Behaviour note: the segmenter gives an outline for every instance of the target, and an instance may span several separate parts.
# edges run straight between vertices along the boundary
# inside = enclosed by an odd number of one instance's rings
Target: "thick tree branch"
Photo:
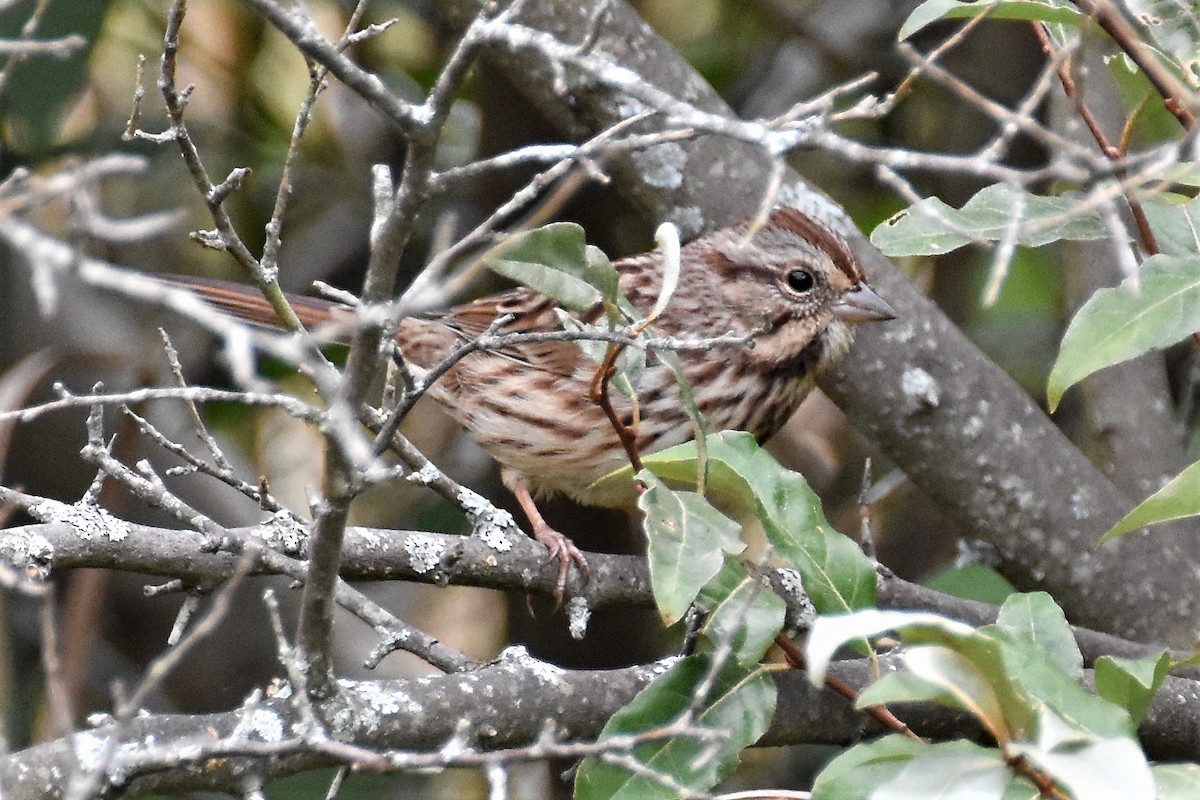
[[[558,567],[546,559],[544,547],[526,537],[517,538],[502,556],[482,537],[419,531],[390,530],[349,527],[343,545],[341,578],[351,581],[404,581],[437,585],[471,586],[554,597]],[[117,569],[178,580],[184,587],[215,588],[234,574],[239,557],[229,552],[206,552],[202,533],[124,523],[124,538],[117,540],[96,535],[66,523],[45,523],[16,527],[0,532],[0,562],[31,575],[45,577],[53,570],[84,568]],[[590,610],[614,607],[654,607],[647,562],[640,556],[587,553],[591,577],[585,584],[576,579],[570,588],[572,597],[580,598]],[[905,581],[882,569],[879,578],[879,605],[885,608],[930,610],[975,626],[996,622],[998,606],[959,598]],[[294,526],[270,524],[229,531],[240,541],[257,542],[288,557],[304,558],[308,541],[306,532]],[[1073,627],[1076,641],[1088,666],[1103,654],[1137,659],[1154,652],[1153,647],[1082,627]],[[287,575],[275,566],[276,562],[261,559],[251,564],[251,575]]]
[[[322,766],[350,763],[373,769],[408,769],[482,765],[558,757],[575,758],[622,744],[592,743],[607,720],[661,671],[663,665],[604,671],[563,671],[513,649],[493,665],[468,673],[401,681],[341,682],[342,696],[323,712],[334,724],[335,739],[314,742],[295,738],[291,732],[304,722],[288,687],[249,697],[240,709],[209,715],[141,714],[119,729],[110,722],[0,758],[0,783],[8,800],[58,797],[70,775],[93,777],[98,769],[114,777],[109,785],[127,796],[202,789],[238,792],[246,775],[281,776]],[[791,671],[774,675],[779,693],[775,720],[759,744],[770,746],[801,743],[845,745],[882,732],[865,712],[858,712],[833,690],[813,688],[803,673]],[[1200,760],[1200,687],[1189,680],[1170,678],[1139,730],[1149,758]],[[937,740],[960,738],[984,739],[981,729],[964,714],[921,703],[893,709],[919,734]],[[830,672],[859,691],[871,682],[873,665],[866,661],[835,662]],[[899,668],[899,659],[893,654],[879,660],[885,673]]]

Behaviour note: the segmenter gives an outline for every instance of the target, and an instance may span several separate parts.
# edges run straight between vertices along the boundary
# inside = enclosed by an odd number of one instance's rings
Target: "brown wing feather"
[[[514,333],[555,332],[564,330],[555,312],[556,304],[544,296],[525,288],[518,288],[498,295],[490,296],[456,307],[435,318],[423,320],[405,320],[400,336],[405,356],[423,366],[429,366],[447,353],[454,343],[431,327],[453,332],[458,343],[480,336],[501,316],[512,315],[513,319],[498,330],[497,334]],[[577,346],[569,342],[520,343],[494,354],[555,375],[571,375],[582,356]],[[420,342],[409,339],[414,333],[420,337]]]

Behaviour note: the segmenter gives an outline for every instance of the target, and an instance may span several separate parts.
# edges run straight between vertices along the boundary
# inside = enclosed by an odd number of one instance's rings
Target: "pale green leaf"
[[[1094,674],[1097,691],[1101,697],[1125,709],[1135,724],[1140,723],[1152,700],[1155,693],[1162,683],[1171,667],[1171,655],[1166,650],[1138,659],[1128,659],[1111,656],[1101,656],[1095,663]]]
[[[980,0],[973,2],[960,2],[956,0],[927,0],[913,11],[905,21],[898,32],[898,40],[903,41],[919,30],[940,19],[957,19],[972,18],[990,10],[989,19],[1033,20],[1062,23],[1075,23],[1079,17],[1079,13],[1063,2],[1028,0],[1011,0],[997,3]]]
[[[1143,209],[1153,232],[1161,253],[1166,255],[1200,257],[1200,198],[1189,199],[1176,195],[1165,196],[1161,195],[1152,199],[1143,200]]]
[[[671,624],[680,619],[705,584],[722,568],[724,552],[737,553],[745,547],[739,537],[740,527],[711,506],[704,498],[692,492],[668,489],[652,472],[644,471],[637,476],[646,488],[639,498],[638,505],[644,516],[644,527],[648,540],[648,558],[653,591],[665,624]]]
[[[595,249],[587,246],[583,229],[572,223],[554,223],[509,238],[486,255],[485,260],[488,266],[499,274],[522,283],[576,311],[583,311],[601,301],[616,302],[618,276],[614,267]]]
[[[914,759],[929,752],[930,745],[898,734],[889,734],[878,739],[861,743],[843,752],[827,764],[817,776],[812,788],[812,800],[852,800],[869,798],[875,789],[894,777]],[[973,750],[979,746],[963,742],[951,742],[946,746],[955,747],[964,746]]]
[[[658,730],[678,720],[681,714],[689,709],[698,711],[694,725],[715,732],[721,737],[704,740],[685,736],[646,742],[635,747],[631,755],[647,772],[660,773],[696,793],[707,791],[733,769],[742,750],[755,742],[767,730],[774,712],[776,692],[774,683],[763,668],[749,669],[730,659],[714,676],[708,674],[716,668],[709,653],[685,657],[636,696],[630,704],[616,713],[604,727],[600,740]],[[678,797],[679,792],[645,774],[635,774],[616,765],[588,757],[580,767],[576,780],[575,800],[654,800]],[[716,678],[707,694],[700,698],[700,709],[693,709],[696,691],[711,677]]]
[[[1083,674],[1083,659],[1062,609],[1044,591],[1010,596],[1002,607],[994,627],[1007,631],[1011,637],[1010,641],[1020,641],[1033,648],[1039,648],[1059,670],[1072,679],[1079,680]]]
[[[726,556],[723,568],[702,590],[695,603],[707,614],[703,630],[706,637],[716,645],[728,644],[735,656],[742,664],[753,665],[761,660],[783,627],[786,610],[785,603],[769,586],[750,574],[744,564],[732,557]]]
[[[871,604],[875,596],[875,569],[856,544],[832,528],[824,516],[817,496],[799,474],[786,470],[746,432],[728,431],[704,437],[706,491],[722,507],[756,515],[777,555],[800,573],[803,586],[818,611],[845,611]],[[643,457],[643,465],[663,479],[680,485],[696,485],[698,468],[697,442],[691,442]],[[624,467],[598,480],[590,489],[600,492],[612,491],[628,482],[633,470]]]
[[[952,797],[967,800],[990,798],[1035,798],[1037,792],[1009,795],[960,793],[960,788],[972,782],[973,769],[992,772],[989,778],[981,780],[977,787],[994,787],[999,778],[992,770],[997,762],[1004,763],[999,751],[962,740],[929,744],[897,734],[890,735],[854,746],[836,757],[819,773],[813,785],[812,800],[867,800],[879,797],[916,799]],[[1006,785],[1023,782],[1006,769]],[[922,772],[928,773],[929,782],[922,780]],[[909,768],[917,764],[925,765],[910,772]],[[941,795],[937,787],[951,793]]]
[[[913,759],[891,779],[871,794],[871,800],[912,800],[916,798],[936,798],[940,800],[1002,800],[1006,790],[1013,781],[1013,773],[998,750],[976,747],[972,750],[961,748],[930,747],[927,752]]]
[[[959,639],[976,636],[977,632],[970,626],[931,612],[867,609],[849,614],[829,614],[818,617],[809,633],[805,649],[806,661],[810,681],[817,687],[823,683],[831,659],[838,649],[851,642],[875,637],[892,631],[901,632],[908,641],[930,641]],[[935,632],[940,632],[942,636],[934,636]]]
[[[1112,539],[1146,526],[1200,515],[1200,461],[1190,465],[1158,491],[1138,505],[1104,534],[1101,541]]]
[[[1051,412],[1055,409],[1066,389],[1098,370],[1179,341],[1200,329],[1200,258],[1158,255],[1145,260],[1138,276],[1128,279],[1117,287],[1098,290],[1082,307],[1071,322],[1064,336],[1059,353],[1048,380],[1048,402]]]
[[[1151,767],[1156,786],[1156,800],[1194,800],[1200,796],[1200,765],[1194,764],[1159,764]]]
[[[901,703],[928,702],[962,710],[953,695],[946,692],[943,686],[928,681],[908,671],[886,672],[862,691],[855,702],[856,708],[864,709],[873,706]]]
[[[992,675],[993,684],[1000,680],[1009,685],[1020,699],[1016,702],[1005,702],[1006,713],[1022,736],[1028,737],[1036,720],[1028,716],[1030,711],[1050,708],[1082,733],[1103,737],[1131,736],[1134,728],[1129,716],[1123,709],[1087,691],[1078,680],[1068,676],[1042,648],[1021,637],[1014,637],[1007,629],[990,626],[981,631],[999,645],[999,672]],[[996,662],[986,662],[990,669]]]
[[[1073,797],[1089,800],[1153,800],[1155,792],[1154,780],[1144,754],[1131,731],[1127,736],[1102,736],[1082,730],[1044,705],[1038,712],[1038,736],[1035,742],[1017,742],[1012,745],[1012,752],[1023,756],[1068,790]]]
[[[1111,235],[1098,211],[1075,198],[1034,195],[1002,184],[993,184],[983,189],[966,202],[961,209],[955,209],[936,198],[927,198],[885,220],[873,230],[870,237],[873,244],[889,256],[940,255],[976,241],[998,241],[1011,235],[1014,215],[1019,212],[1019,223],[1016,233],[1016,244],[1033,247],[1064,239],[1079,240],[1102,239]]]
[[[1195,4],[1176,0],[1126,0],[1128,12],[1140,23],[1140,28],[1147,33],[1150,41],[1167,62],[1173,65],[1177,74],[1194,89],[1200,84],[1200,15]]]

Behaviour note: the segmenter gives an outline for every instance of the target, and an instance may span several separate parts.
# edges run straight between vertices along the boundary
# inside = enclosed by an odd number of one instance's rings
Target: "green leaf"
[[[993,568],[980,564],[967,564],[960,567],[949,567],[921,583],[933,589],[967,599],[972,599],[997,605],[1002,604],[1007,597],[1018,590]]]
[[[1178,76],[1194,90],[1200,82],[1200,16],[1194,3],[1185,3],[1174,0],[1128,0],[1129,12],[1140,24],[1140,28],[1148,34],[1149,41],[1166,61],[1173,66]]]
[[[879,787],[871,796],[871,800],[911,800],[915,798],[937,798],[941,800],[1002,800],[1006,790],[1013,781],[1013,773],[999,751],[972,745],[967,747],[930,746],[927,752],[912,759],[896,776]]]
[[[1075,198],[1034,195],[1002,184],[993,184],[981,190],[960,209],[955,209],[936,198],[928,198],[894,215],[876,227],[870,237],[873,244],[889,256],[936,255],[948,252],[976,241],[998,241],[1011,235],[1014,216],[1019,213],[1019,224],[1016,236],[1017,244],[1033,247],[1064,239],[1081,240],[1108,238],[1110,234],[1097,210]]]
[[[702,589],[696,603],[709,614],[703,628],[705,635],[715,644],[728,643],[732,648],[734,657],[747,666],[760,661],[783,627],[786,610],[785,602],[759,579],[749,574],[744,564],[726,555],[723,569]]]
[[[932,23],[941,19],[956,19],[973,18],[984,12],[989,12],[989,19],[1034,20],[1063,23],[1076,23],[1079,17],[1078,12],[1060,2],[1037,2],[1033,0],[1012,0],[1005,2],[994,3],[981,0],[977,2],[960,2],[956,0],[926,0],[911,13],[898,31],[898,40],[902,41]]]
[[[874,706],[901,703],[929,702],[952,708],[961,708],[952,695],[947,693],[942,686],[930,682],[908,671],[886,672],[862,691],[855,702],[855,707],[862,709]]]
[[[1043,638],[1060,650],[1064,647],[1042,599],[1023,601],[1018,597],[1002,624],[978,630],[931,613],[867,610],[848,615],[826,615],[818,619],[811,630],[806,652],[810,679],[819,684],[832,654],[844,644],[893,630],[909,645],[931,644],[944,646],[968,663],[952,663],[949,655],[921,653],[908,669],[951,700],[955,706],[968,709],[999,739],[1033,737],[1036,725],[1036,709],[1047,704],[1082,729],[1106,736],[1127,735],[1132,729],[1125,711],[1092,695],[1062,670],[1058,663],[1072,660],[1061,652],[1053,659],[1040,645]],[[1032,620],[1031,624],[1019,624],[1022,619]],[[894,688],[914,689],[909,685]]]
[[[1132,737],[1135,729],[1127,713],[1121,708],[1089,692],[1076,680],[1064,673],[1046,651],[1019,637],[1014,637],[1002,628],[991,627],[984,629],[985,635],[999,643],[999,668],[1004,680],[1024,701],[1016,705],[1006,704],[1006,713],[1015,718],[1024,709],[1038,713],[1049,708],[1080,733],[1102,738]],[[1030,719],[1024,718],[1019,728],[1023,737],[1028,738],[1032,729]]]
[[[1196,462],[1186,468],[1162,488],[1132,510],[1103,535],[1101,541],[1107,541],[1146,526],[1200,515],[1200,462]]]
[[[1176,195],[1166,196],[1160,195],[1154,198],[1148,198],[1143,201],[1143,209],[1162,253],[1166,255],[1200,257],[1200,198],[1190,199]]]
[[[644,516],[644,528],[649,542],[648,557],[654,595],[665,623],[671,624],[680,619],[702,588],[723,566],[723,552],[737,553],[744,549],[739,526],[714,508],[702,497],[692,492],[671,490],[662,484],[651,472],[644,470],[637,477],[647,487],[638,500],[638,505]]]
[[[1115,288],[1098,290],[1078,312],[1065,333],[1058,357],[1049,376],[1047,393],[1050,410],[1055,410],[1065,390],[1097,370],[1177,342],[1200,329],[1200,258],[1157,255],[1146,260],[1136,278],[1127,279]]]
[[[1154,144],[1177,141],[1181,133],[1180,123],[1161,100],[1153,84],[1137,64],[1124,52],[1118,52],[1104,59],[1120,94],[1121,106],[1127,117],[1136,121],[1132,143],[1134,150],[1139,150]],[[1176,179],[1179,167],[1169,170],[1161,177],[1168,182]]]
[[[800,573],[803,586],[818,611],[845,611],[872,604],[876,593],[874,568],[855,543],[833,529],[823,515],[819,499],[799,474],[784,469],[747,432],[729,431],[706,436],[707,464],[707,492],[726,503],[755,513],[777,555]],[[697,471],[696,444],[688,443],[644,457],[643,466],[665,480],[694,485]],[[623,469],[597,481],[593,488],[606,486],[609,481],[627,480],[628,472]]]
[[[859,744],[843,752],[827,764],[817,776],[812,789],[812,800],[854,800],[858,798],[869,798],[875,789],[896,775],[915,758],[929,750],[930,745],[898,734],[890,734],[881,738]],[[947,746],[962,746],[966,742],[953,742]]]
[[[598,302],[616,303],[618,295],[618,274],[607,258],[596,249],[587,246],[583,228],[573,223],[553,223],[543,227],[512,236],[485,256],[486,264],[499,274],[520,282],[578,312],[591,308]]]
[[[961,740],[930,745],[898,734],[891,734],[876,740],[859,744],[836,757],[818,775],[813,785],[812,800],[863,800],[881,798],[958,798],[962,800],[982,800],[989,797],[1002,798],[1002,793],[991,793],[1000,781],[994,767],[1003,760],[998,751]],[[1005,779],[1000,789],[1022,781],[1015,781],[1010,771],[1004,768]],[[969,793],[963,788],[969,785],[989,789],[988,793]],[[977,769],[990,775],[977,783],[972,782]],[[1033,798],[1038,794],[1034,791],[1026,797]],[[928,781],[923,780],[922,772],[927,773]]]
[[[1048,706],[1039,709],[1038,738],[1034,743],[1013,743],[1012,752],[1023,756],[1068,790],[1072,796],[1081,800],[1152,800],[1155,791],[1154,780],[1144,754],[1133,735],[1108,737],[1083,731],[1058,715]]]
[[[683,658],[610,719],[599,738],[602,743],[615,737],[655,731],[678,721],[688,709],[699,711],[692,726],[713,734],[704,740],[684,736],[645,742],[635,747],[630,755],[649,773],[656,773],[695,792],[707,791],[735,767],[740,751],[755,742],[767,730],[775,708],[775,684],[762,668],[748,669],[730,660],[719,669],[700,709],[692,709],[697,689],[710,678],[714,666],[710,655],[702,654]],[[645,774],[636,774],[591,756],[582,763],[576,779],[575,800],[607,800],[626,797],[632,800],[653,800],[679,797],[678,790]]]
[[[1083,675],[1083,659],[1063,612],[1048,594],[1040,591],[1012,596],[1004,603],[994,627],[1007,631],[1011,641],[1019,641],[1032,648],[1040,649],[1060,671],[1077,682]]]
[[[1135,725],[1140,723],[1156,691],[1162,684],[1172,664],[1171,655],[1165,650],[1157,654],[1152,654],[1140,659],[1128,659],[1111,656],[1102,656],[1095,662],[1094,671],[1096,689],[1101,697],[1125,709]]]
[[[818,617],[809,633],[805,649],[806,660],[809,677],[815,687],[824,682],[829,663],[839,648],[853,641],[873,638],[892,631],[903,632],[907,642],[940,642],[976,636],[977,632],[970,626],[931,612],[866,609],[850,614],[829,614]]]
[[[1200,795],[1200,765],[1192,764],[1161,764],[1152,766],[1151,770],[1156,784],[1156,800],[1193,800]]]
[[[904,663],[909,673],[926,684],[930,690],[939,690],[943,703],[968,712],[999,740],[1007,740],[1010,727],[1006,720],[1004,704],[991,681],[991,676],[972,659],[950,647],[939,645],[910,645],[903,655]]]

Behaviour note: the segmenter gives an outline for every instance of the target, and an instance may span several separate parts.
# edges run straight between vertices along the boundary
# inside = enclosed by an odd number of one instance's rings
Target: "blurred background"
[[[159,0],[51,0],[39,29],[41,37],[81,33],[89,46],[68,60],[37,59],[6,69],[0,100],[0,176],[22,167],[45,176],[107,153],[135,154],[146,160],[143,172],[107,179],[92,200],[110,218],[173,211],[179,220],[166,234],[135,241],[101,241],[78,230],[76,203],[51,202],[31,214],[37,225],[97,257],[146,271],[240,278],[231,258],[199,246],[187,233],[213,225],[174,145],[123,141],[141,55],[147,58],[142,126],[153,133],[166,126],[155,87],[166,3]],[[879,75],[869,90],[882,95],[899,84],[909,67],[895,52],[896,30],[917,3],[868,0],[650,0],[633,5],[746,117],[768,117],[866,71]],[[192,0],[183,29],[180,84],[194,84],[187,123],[215,182],[238,166],[254,172],[227,205],[251,250],[262,245],[297,109],[308,90],[308,71],[293,47],[240,2]],[[81,392],[100,379],[112,391],[160,382],[168,375],[156,327],[168,327],[193,384],[228,385],[207,338],[184,323],[67,285],[55,313],[43,316],[32,299],[29,270],[6,251],[0,276],[0,379],[10,404],[48,398],[55,380]],[[334,83],[322,98],[300,151],[280,258],[284,288],[302,292],[315,279],[357,291],[366,254],[370,166],[402,163],[405,148],[397,133],[354,95]],[[845,424],[836,406],[815,395],[770,447],[782,462],[800,469],[825,499],[827,515],[843,531],[854,534],[865,457],[874,458],[874,525],[879,558],[901,575],[994,598],[1004,584],[981,569],[944,572],[961,555],[954,536],[931,505]],[[620,666],[670,652],[679,644],[650,611],[598,613],[584,642],[569,640],[563,615],[472,588],[367,587],[385,606],[478,659],[490,658],[508,641],[527,643],[536,655],[567,666]],[[1070,304],[1067,280],[1051,252],[1020,252],[997,304],[983,309],[979,300],[990,256],[965,249],[939,260],[915,259],[903,266],[1016,381],[1040,398]],[[164,645],[182,597],[144,597],[145,576],[83,570],[57,575],[65,660],[79,717],[109,707],[113,681],[129,683]],[[278,673],[258,580],[245,587],[240,608],[168,682],[155,708],[184,711],[227,709]],[[267,476],[275,495],[306,516],[306,487],[319,485],[319,436],[279,413],[224,407],[207,409],[208,421],[248,476]],[[454,113],[440,156],[442,168],[559,136],[501,77],[477,69]],[[386,32],[351,51],[402,96],[421,97],[437,75],[453,36],[429,2],[373,2],[367,21],[397,20]],[[858,140],[926,151],[971,152],[995,132],[981,114],[941,88],[919,82],[893,115],[848,130]],[[76,456],[85,439],[82,415],[62,415],[16,429],[0,457],[5,484],[72,503],[94,478]],[[10,749],[53,733],[44,717],[36,614],[27,601],[7,596],[0,650],[0,704]],[[944,64],[981,92],[1008,106],[1022,98],[1044,60],[1028,25],[989,21],[944,58]],[[422,218],[422,236],[406,253],[407,276],[511,194],[532,173],[514,169],[441,196]],[[865,232],[906,205],[863,169],[824,152],[801,152],[790,160],[802,174],[842,203]],[[584,185],[555,214],[584,224],[589,240],[615,258],[649,248],[654,222],[636,216],[611,189]],[[418,407],[408,433],[454,477],[512,508],[489,460],[434,408]],[[465,522],[426,491],[392,485],[357,504],[357,524],[464,532]],[[641,544],[627,517],[554,502],[546,516],[586,550],[633,552]],[[430,796],[468,796],[482,785],[476,775],[353,779],[366,796],[402,796],[420,786]],[[241,496],[192,476],[171,486],[224,524],[256,522],[262,515]],[[346,618],[340,628],[343,674],[357,675],[374,640],[360,624]],[[958,175],[920,175],[916,187],[957,207],[982,185]],[[122,458],[174,463],[112,417]],[[311,0],[306,4],[329,36],[340,32],[348,15],[347,3]],[[0,12],[0,37],[15,37],[34,9],[33,0],[8,4]],[[166,524],[131,498],[116,490],[104,502],[119,517]],[[1036,143],[1018,138],[1009,162],[1035,165],[1047,157]],[[417,675],[424,666],[396,654],[374,674]],[[924,30],[913,42],[922,51],[942,41],[954,25],[942,23]],[[167,430],[184,430],[168,409],[143,409]],[[487,279],[470,290],[479,295],[498,288],[500,279]],[[265,364],[297,393],[304,384]],[[307,784],[291,781],[274,788],[290,796]],[[281,582],[284,599],[297,594]]]

